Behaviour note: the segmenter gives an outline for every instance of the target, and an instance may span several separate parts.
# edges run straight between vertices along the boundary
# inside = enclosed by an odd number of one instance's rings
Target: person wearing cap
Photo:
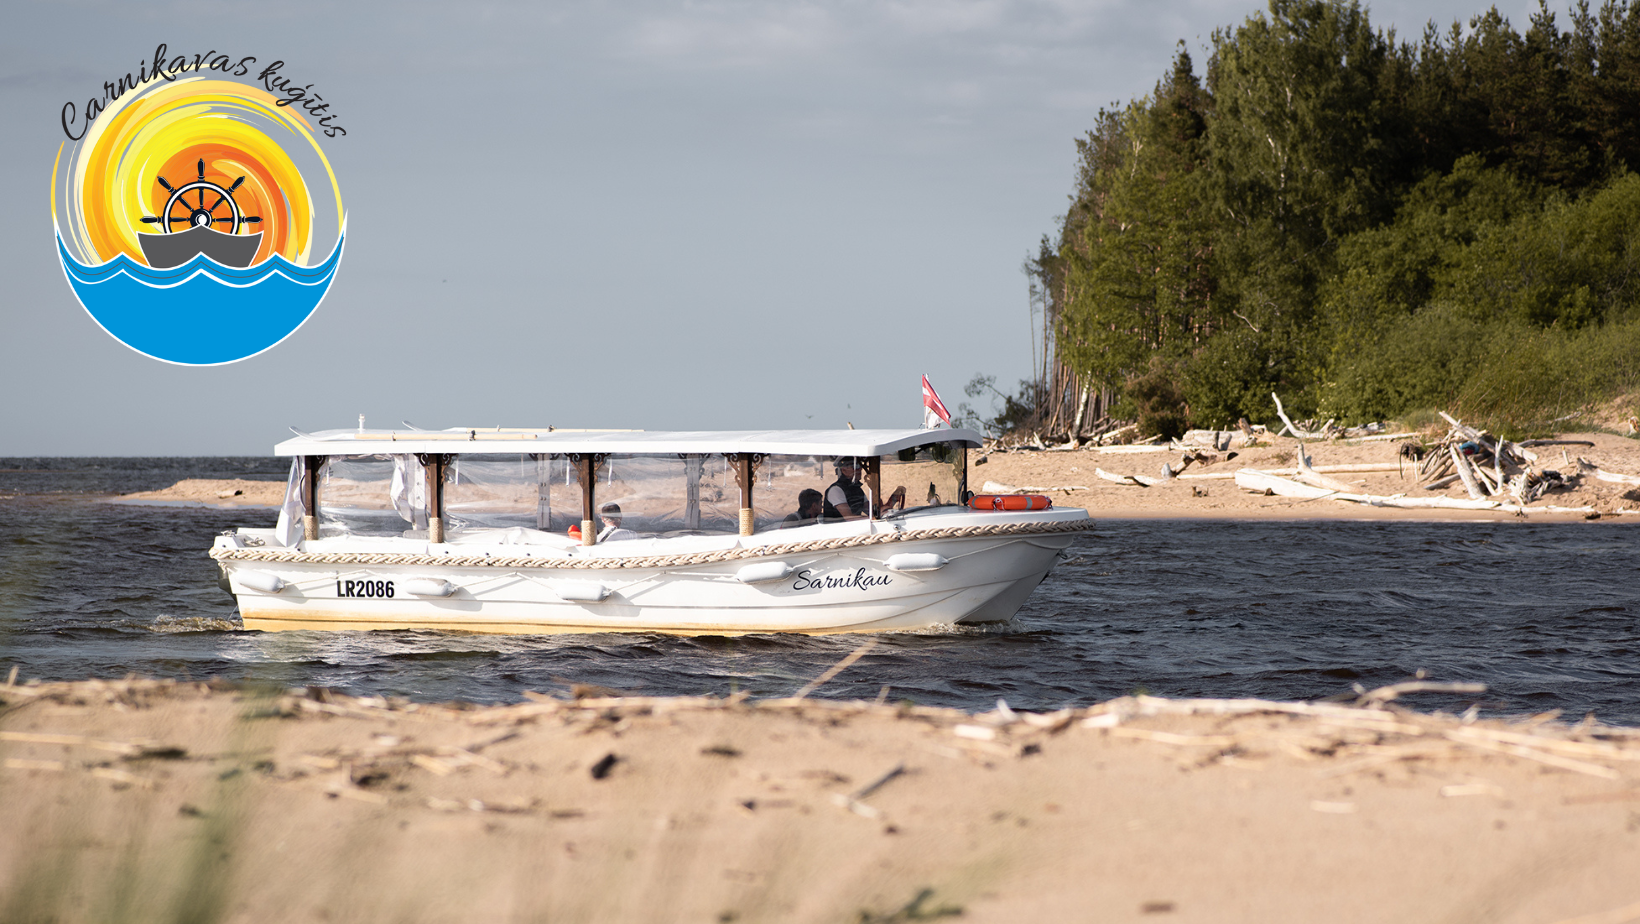
[[[621,527],[622,511],[618,504],[611,502],[601,506],[599,514],[603,527],[597,537],[597,543],[640,538],[636,532]]]
[[[839,519],[846,520],[864,518],[871,513],[864,489],[860,482],[862,467],[858,459],[851,457],[841,457],[834,463],[838,478],[827,490],[824,496],[823,515],[826,520]],[[881,506],[881,510],[904,507],[905,489],[899,486]]]

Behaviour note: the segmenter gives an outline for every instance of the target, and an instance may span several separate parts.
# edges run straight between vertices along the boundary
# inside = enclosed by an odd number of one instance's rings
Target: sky
[[[1183,40],[1201,69],[1211,33],[1260,11],[1257,0],[991,0],[840,2],[211,3],[0,0],[0,215],[0,456],[264,455],[294,427],[305,431],[369,425],[743,429],[919,426],[924,373],[954,410],[976,373],[1009,390],[1034,368],[1028,281],[1020,266],[1066,210],[1075,172],[1075,139],[1091,128],[1099,110],[1149,93]],[[62,105],[137,67],[162,42],[175,54],[211,50],[286,62],[284,71],[323,95],[347,136],[323,140],[348,212],[348,245],[333,289],[306,325],[272,350],[233,365],[173,366],[138,354],[103,332],[74,298],[55,255],[49,196]],[[1373,24],[1416,38],[1429,18],[1444,26],[1484,9],[1477,1],[1365,3]],[[1519,29],[1537,3],[1498,5]]]

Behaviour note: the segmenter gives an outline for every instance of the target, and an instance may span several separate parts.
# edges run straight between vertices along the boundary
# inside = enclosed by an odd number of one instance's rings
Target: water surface
[[[1159,695],[1310,699],[1403,680],[1422,669],[1434,680],[1485,682],[1491,690],[1481,697],[1420,696],[1418,707],[1513,714],[1560,709],[1569,717],[1640,726],[1640,594],[1635,588],[1640,532],[1621,523],[1253,521],[1106,521],[1072,545],[1070,556],[1031,597],[1013,625],[981,632],[881,636],[879,646],[813,695],[837,698],[879,697],[983,711],[1002,698],[1015,708],[1050,709],[1144,691]],[[205,554],[215,534],[243,525],[272,525],[274,510],[111,504],[106,495],[168,486],[181,478],[284,478],[279,459],[0,459],[0,676],[16,664],[21,677],[51,680],[138,675],[312,685],[425,700],[516,702],[526,690],[553,692],[579,682],[643,694],[788,695],[861,643],[860,636],[681,638],[657,635],[475,636],[423,631],[259,633],[239,629],[233,600],[216,587],[215,565]]]

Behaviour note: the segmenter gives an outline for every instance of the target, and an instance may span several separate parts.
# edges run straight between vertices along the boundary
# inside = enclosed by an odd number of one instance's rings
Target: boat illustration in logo
[[[236,362],[263,353],[290,337],[313,315],[333,283],[345,244],[347,221],[336,176],[303,111],[283,106],[263,87],[218,79],[160,77],[141,83],[105,108],[75,144],[61,146],[52,173],[52,204],[58,253],[69,287],[92,320],[115,339],[145,356],[178,365],[205,366]]]
[[[146,263],[157,270],[181,265],[201,253],[224,266],[244,268],[250,266],[261,244],[262,232],[240,235],[242,227],[262,222],[261,216],[244,216],[232,194],[244,183],[246,176],[242,175],[227,188],[206,180],[205,160],[197,161],[198,179],[175,188],[162,176],[157,177],[157,183],[170,193],[160,216],[143,216],[141,222],[160,225],[161,234],[141,233],[137,235]],[[216,224],[230,225],[226,232],[215,229]],[[190,194],[197,194],[197,205],[189,201]],[[206,200],[213,195],[215,200],[207,207]],[[185,225],[185,230],[178,231],[172,226]]]

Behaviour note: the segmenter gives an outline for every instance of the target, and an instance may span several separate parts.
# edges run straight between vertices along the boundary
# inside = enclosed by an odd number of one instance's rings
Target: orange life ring
[[[988,495],[982,494],[973,496],[968,504],[972,509],[990,511],[1024,511],[1050,509],[1052,505],[1051,499],[1044,495]]]

